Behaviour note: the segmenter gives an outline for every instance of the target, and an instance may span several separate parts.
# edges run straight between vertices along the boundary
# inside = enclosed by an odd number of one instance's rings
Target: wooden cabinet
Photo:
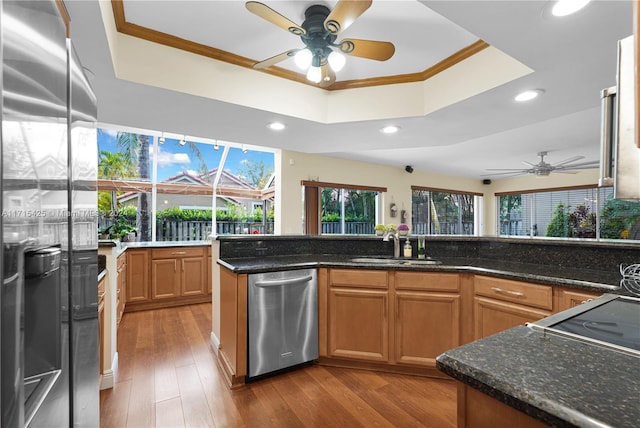
[[[388,275],[387,271],[370,270],[330,269],[328,275],[328,308],[327,319],[328,341],[328,356],[333,357],[346,358],[378,362],[389,362],[389,324]]]
[[[121,254],[117,259],[117,279],[116,302],[116,324],[119,325],[124,311],[126,300],[127,269],[127,258],[126,254]]]
[[[570,289],[557,287],[555,291],[557,302],[555,306],[555,312],[559,312],[579,305],[602,295],[602,293],[590,292],[589,291]]]
[[[207,294],[207,289],[205,281],[206,270],[204,252],[204,248],[199,247],[195,248],[179,248],[157,249],[152,250],[151,270],[151,299],[164,299]]]
[[[98,324],[99,338],[98,342],[99,366],[99,373],[101,379],[104,372],[105,365],[104,364],[105,334],[104,309],[104,298],[105,294],[106,280],[104,276],[98,283]]]
[[[442,353],[460,345],[460,313],[459,274],[451,274],[411,272],[397,271],[395,275],[394,314],[395,335],[394,354],[396,363],[431,367],[435,367],[435,358]]]
[[[540,428],[547,427],[547,425],[479,391],[457,381],[458,391],[458,422],[457,426],[460,428],[484,428],[507,427],[530,428]]]
[[[160,259],[160,260],[151,260],[151,299],[159,299],[174,298],[180,296],[180,276],[181,272],[178,271],[178,259]]]
[[[387,365],[387,369],[409,372],[420,367],[435,368],[435,358],[443,352],[460,345],[461,329],[461,311],[460,282],[458,274],[421,272],[343,269],[321,269],[319,273],[320,339],[321,356],[336,360],[350,360]]]
[[[513,327],[544,318],[551,315],[553,307],[553,287],[549,286],[482,276],[476,276],[474,280],[475,295],[474,300],[474,321],[475,339],[479,339]]]
[[[126,304],[145,302],[150,301],[149,284],[149,251],[145,249],[126,249],[128,266],[127,273]]]
[[[332,287],[329,291],[329,355],[335,357],[352,358],[380,362],[388,362],[389,358],[388,321],[388,291],[379,290],[355,289]]]
[[[207,286],[207,277],[211,276],[207,263],[211,259],[206,247],[168,247],[145,249],[127,249],[128,256],[127,311],[142,310],[195,303],[210,301],[211,295],[211,285]]]
[[[243,384],[247,371],[247,274],[238,275],[221,266],[220,271],[220,347],[218,351],[218,360],[226,381],[232,387]]]
[[[210,245],[209,247],[207,247],[206,277],[207,285],[207,291],[210,295],[212,293],[213,275],[213,268],[212,249]]]

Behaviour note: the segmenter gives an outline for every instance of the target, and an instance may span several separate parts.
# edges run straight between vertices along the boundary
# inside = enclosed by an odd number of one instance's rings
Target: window
[[[412,186],[412,229],[414,234],[420,234],[473,235],[479,234],[480,227],[481,195],[474,193],[465,193],[448,190],[424,188]]]
[[[306,181],[301,182],[305,188],[305,234],[350,234],[361,235],[374,234],[374,227],[378,218],[379,192],[385,192],[386,188]],[[319,217],[319,226],[317,220]]]
[[[498,227],[499,235],[504,236],[559,237],[559,238],[626,239],[640,240],[640,202],[631,201],[613,200],[613,189],[591,186],[529,192],[497,194],[498,212]]]
[[[130,132],[122,132],[100,129],[98,135],[99,155],[99,205],[101,229],[109,238],[134,239],[138,241],[165,241],[204,240],[211,234],[215,223],[217,234],[238,233],[273,233],[273,188],[274,152],[246,150],[227,142],[209,141],[194,141],[186,136],[162,137]]]

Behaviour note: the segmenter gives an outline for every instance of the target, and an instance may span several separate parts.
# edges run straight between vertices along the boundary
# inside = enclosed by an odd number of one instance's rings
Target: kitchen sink
[[[383,265],[434,265],[441,264],[441,261],[434,259],[429,258],[423,259],[413,259],[391,258],[360,257],[350,259],[351,262],[356,263],[380,264]]]

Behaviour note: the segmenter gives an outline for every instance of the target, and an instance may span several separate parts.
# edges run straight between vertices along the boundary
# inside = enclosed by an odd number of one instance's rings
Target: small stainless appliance
[[[317,297],[317,275],[315,269],[298,270],[252,274],[248,278],[248,380],[273,372],[312,361],[318,357],[318,320]]]

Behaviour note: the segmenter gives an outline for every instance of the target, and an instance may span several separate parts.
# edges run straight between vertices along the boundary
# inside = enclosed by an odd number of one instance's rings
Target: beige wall
[[[276,228],[276,234],[291,235],[302,234],[303,204],[301,180],[314,180],[326,182],[386,187],[387,191],[383,196],[383,223],[400,223],[400,217],[390,218],[388,206],[393,201],[400,209],[406,209],[409,222],[411,218],[411,185],[484,193],[482,232],[486,236],[494,236],[496,232],[496,205],[495,192],[553,188],[598,183],[598,170],[594,169],[574,174],[553,174],[544,178],[528,176],[492,180],[492,185],[482,185],[482,180],[456,177],[417,171],[409,174],[404,170],[404,166],[392,167],[369,163],[351,161],[323,156],[283,150],[280,162],[276,161],[276,170],[281,180],[277,187],[279,194],[276,208],[280,221]]]

